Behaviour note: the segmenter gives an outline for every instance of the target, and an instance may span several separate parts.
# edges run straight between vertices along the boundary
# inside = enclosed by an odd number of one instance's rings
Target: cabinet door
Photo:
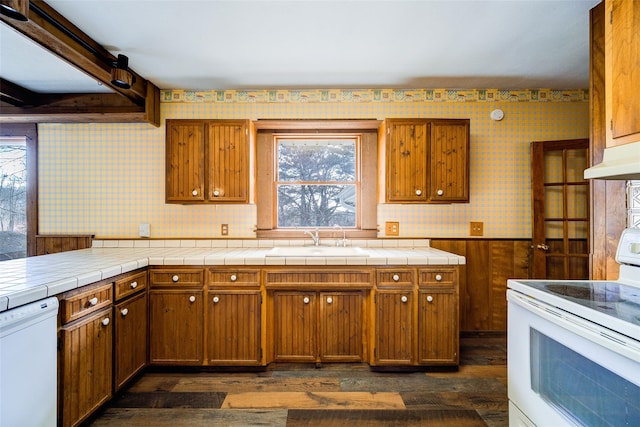
[[[161,364],[200,365],[203,361],[203,293],[200,289],[186,290],[154,290],[150,290],[149,299],[150,308],[149,312],[150,334],[149,342],[150,348],[150,362],[154,364]]]
[[[378,290],[375,299],[376,311],[376,318],[374,360],[374,365],[409,365],[413,363],[413,292],[396,290]]]
[[[61,421],[60,425],[64,427],[77,425],[111,397],[112,385],[112,348],[113,328],[111,320],[111,306],[61,327],[60,332],[61,345],[59,359],[60,372],[59,399]]]
[[[640,1],[611,1],[610,36],[610,51],[606,53],[611,57],[611,70],[610,85],[606,88],[611,90],[611,104],[612,111],[611,124],[611,133],[616,145],[622,143],[640,140],[640,95],[638,91],[640,83]],[[619,138],[625,138],[625,140],[618,142]]]
[[[114,360],[115,364],[114,387],[117,392],[125,383],[147,365],[147,296],[146,292],[142,292],[116,305],[114,314],[115,332]]]
[[[204,121],[167,120],[166,143],[166,202],[200,202],[205,200],[204,137]]]
[[[387,124],[386,163],[386,196],[387,202],[425,202],[427,198],[427,151],[428,143],[427,120],[389,120]]]
[[[429,124],[430,132],[430,139],[429,202],[468,202],[469,198],[469,120],[448,120],[446,121],[433,121]]]
[[[277,291],[273,293],[274,314],[274,345],[275,353],[274,357],[276,361],[305,362],[316,362],[316,294],[312,292],[297,292]]]
[[[208,307],[207,324],[208,342],[207,354],[209,365],[261,365],[261,294],[259,290],[248,291],[216,290],[208,292]]]
[[[319,350],[320,360],[329,361],[359,362],[363,360],[363,308],[364,298],[362,292],[320,292],[320,312],[319,325],[320,329],[319,340],[320,346]]]
[[[419,363],[426,364],[458,364],[459,356],[458,352],[459,344],[457,301],[454,290],[434,289],[420,289],[419,294],[419,343],[418,347],[419,357]]]
[[[248,126],[246,121],[216,121],[208,122],[208,146],[209,160],[208,173],[209,177],[208,188],[208,199],[212,201],[237,202],[248,202],[248,179],[249,145]]]

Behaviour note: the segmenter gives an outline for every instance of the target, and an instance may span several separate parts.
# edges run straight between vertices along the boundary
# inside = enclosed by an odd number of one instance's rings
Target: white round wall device
[[[499,109],[495,109],[490,113],[490,117],[492,120],[499,121],[503,119],[504,115],[504,114],[503,110]]]

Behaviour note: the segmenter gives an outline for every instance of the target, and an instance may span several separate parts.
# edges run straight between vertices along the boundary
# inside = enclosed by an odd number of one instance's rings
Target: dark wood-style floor
[[[146,372],[86,424],[93,427],[118,426],[243,426],[369,426],[438,426],[455,427],[488,426],[508,426],[506,350],[506,336],[492,334],[461,337],[461,364],[458,372],[411,372],[397,373],[372,371],[367,364],[325,364],[319,367],[308,365],[275,364],[260,372]]]

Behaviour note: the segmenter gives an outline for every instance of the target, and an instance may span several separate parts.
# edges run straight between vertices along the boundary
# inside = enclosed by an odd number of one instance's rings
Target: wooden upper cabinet
[[[200,202],[204,201],[204,191],[205,167],[204,146],[205,125],[203,121],[197,121],[167,120],[166,145],[166,203]]]
[[[244,203],[248,201],[249,153],[249,132],[248,121],[242,120],[238,121],[209,122],[207,143],[209,156],[208,185],[207,196],[210,201],[238,202]]]
[[[429,200],[433,202],[469,202],[469,120],[444,120],[429,122],[430,138],[430,173]]]
[[[251,203],[252,168],[253,157],[251,124],[249,120],[167,120],[166,147],[166,203]]]
[[[427,120],[388,120],[387,127],[386,156],[386,163],[387,171],[386,176],[387,202],[427,202],[427,172],[428,168],[427,161],[428,137]]]
[[[607,0],[605,4],[608,24],[605,28],[605,54],[606,106],[608,129],[607,147],[633,142],[640,141],[640,94],[638,90],[640,86],[640,1],[618,0]]]
[[[383,150],[381,148],[380,168],[385,174],[384,194],[379,199],[387,203],[463,203],[469,201],[469,119],[387,119],[381,128]]]

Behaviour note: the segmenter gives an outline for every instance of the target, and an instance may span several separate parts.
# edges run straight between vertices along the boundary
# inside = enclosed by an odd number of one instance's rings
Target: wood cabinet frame
[[[378,132],[379,192],[379,203],[469,203],[470,119],[402,119],[387,119],[381,125]]]
[[[248,120],[195,120],[167,119],[166,124],[166,176],[165,199],[166,203],[253,203],[254,186],[255,152],[253,123]]]

